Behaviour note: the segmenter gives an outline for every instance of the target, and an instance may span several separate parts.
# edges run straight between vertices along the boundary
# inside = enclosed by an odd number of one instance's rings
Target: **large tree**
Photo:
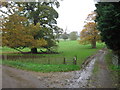
[[[19,3],[17,4],[21,7],[23,7],[23,9],[21,13],[21,15],[23,15],[27,17],[29,19],[30,23],[33,23],[35,25],[39,22],[42,28],[42,30],[45,34],[46,35],[41,35],[41,33],[39,33],[33,37],[36,39],[43,37],[48,43],[44,48],[47,48],[50,52],[50,48],[53,46],[56,46],[56,42],[59,40],[57,40],[55,34],[56,36],[56,31],[58,35],[58,31],[59,33],[61,29],[56,28],[57,21],[55,20],[58,18],[58,14],[56,10],[52,7],[54,6],[59,7],[59,2],[56,0],[48,2],[29,2]],[[31,52],[35,53],[34,52],[36,53],[37,52],[37,48],[32,48],[31,51]]]
[[[120,5],[119,7],[120,3],[120,2],[100,2],[97,4],[96,5],[97,10],[96,8],[97,16],[96,21],[98,24],[98,29],[101,31],[102,41],[104,41],[108,48],[112,49],[119,57],[119,63],[120,61],[120,33],[119,35],[120,31]]]
[[[89,14],[88,15],[85,21],[86,24],[85,24],[83,29],[80,33],[80,44],[85,44],[83,45],[87,44],[91,44],[92,48],[96,48],[96,42],[99,41],[100,41],[100,31],[97,30],[97,23],[94,22],[94,21],[96,17],[96,12],[92,12]]]
[[[13,48],[20,51],[20,49],[27,47],[30,48],[35,48],[33,47],[39,48],[39,47],[47,45],[47,41],[46,40],[42,38],[36,39],[34,39],[34,37],[39,31],[41,29],[39,23],[35,24],[37,25],[30,24],[32,25],[27,25],[27,18],[26,18],[22,16],[20,16],[16,14],[13,14],[8,17],[4,18],[5,22],[2,24],[3,26],[1,30],[2,30],[1,33],[2,31],[1,35],[2,33],[2,46],[6,46],[12,48]]]
[[[52,46],[56,46],[56,42],[58,41],[56,35],[60,35],[58,34],[62,32],[62,31],[63,30],[56,26],[57,22],[56,19],[58,18],[58,14],[56,10],[52,7],[54,6],[59,7],[59,2],[56,0],[53,1],[49,2],[20,2],[22,3],[18,2],[6,3],[2,3],[8,10],[7,12],[1,11],[4,13],[8,15],[14,14],[14,9],[13,7],[18,6],[19,6],[19,7],[21,11],[22,12],[17,13],[21,16],[25,16],[28,20],[28,24],[32,24],[31,23],[35,25],[38,23],[40,23],[41,28],[36,35],[33,36],[35,40],[39,40],[41,38],[45,39],[47,41],[47,45],[45,46],[43,46],[43,47],[48,49],[49,51]],[[37,48],[35,47],[31,49],[31,52],[36,53],[37,53]],[[11,7],[12,6],[12,9]]]
[[[96,42],[99,41],[100,41],[100,33],[96,28],[96,23],[92,22],[90,22],[85,25],[83,30],[81,31],[80,36],[80,44],[86,45],[87,44],[91,44],[92,48],[96,48]]]

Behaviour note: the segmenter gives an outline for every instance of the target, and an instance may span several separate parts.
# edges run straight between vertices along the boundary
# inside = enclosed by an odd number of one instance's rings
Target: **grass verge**
[[[115,72],[119,72],[120,70],[120,65],[113,65],[112,60],[112,52],[110,50],[106,56],[106,62],[108,66],[108,69]]]
[[[113,65],[112,60],[112,56],[113,56],[111,51],[109,51],[105,57],[108,68],[111,72],[111,74],[114,84],[117,88],[120,88],[120,86],[118,82],[119,82],[118,79],[119,81],[120,69],[120,65],[116,66],[117,65]]]
[[[6,60],[2,61],[3,66],[4,64],[10,66],[20,69],[33,71],[40,72],[64,72],[78,70],[81,68],[77,65],[49,65],[39,64],[28,62],[24,63],[26,62],[15,61],[11,61]]]

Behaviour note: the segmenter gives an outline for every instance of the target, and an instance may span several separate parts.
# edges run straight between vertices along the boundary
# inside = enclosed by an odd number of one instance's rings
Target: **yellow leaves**
[[[32,24],[27,27],[26,26],[26,31],[31,35],[35,36],[40,30],[41,28],[40,29],[40,24],[38,22],[36,25]]]
[[[42,38],[41,39],[35,40],[34,41],[32,46],[30,47],[33,48],[39,48],[39,47],[47,45],[47,41]]]
[[[11,15],[7,18],[12,25],[16,24],[14,25],[18,24],[23,23],[27,21],[27,18],[23,17],[25,16],[20,16],[16,14],[13,14]]]
[[[36,47],[44,46],[47,45],[47,41],[42,38],[38,40],[36,40]]]
[[[9,42],[8,41],[6,38],[7,37],[2,37],[2,46],[8,45]]]
[[[5,46],[16,48],[25,46],[26,47],[31,47],[29,48],[37,47],[35,48],[47,45],[47,41],[46,41],[42,38],[38,39],[34,39],[34,35],[35,35],[39,32],[41,28],[40,29],[40,24],[38,23],[35,25],[32,24],[27,26],[25,24],[27,19],[25,17],[14,14],[15,15],[11,15],[7,18],[8,22],[7,20],[3,25],[4,25],[4,28],[2,28],[2,45]]]
[[[22,7],[18,7],[19,12],[20,11],[23,11],[24,8]]]
[[[90,30],[91,28],[93,30],[94,29],[95,31],[96,27],[96,23],[92,22],[89,22],[83,27]]]
[[[94,40],[95,41],[99,41],[100,39],[100,34],[98,33],[100,33],[96,28],[97,24],[96,26],[96,23],[92,22],[90,22],[85,25],[83,30],[81,31],[80,36],[80,42],[79,40],[80,44],[88,44],[92,42]]]

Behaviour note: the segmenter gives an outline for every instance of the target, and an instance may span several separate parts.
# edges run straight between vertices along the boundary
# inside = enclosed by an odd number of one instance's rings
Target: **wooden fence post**
[[[75,64],[76,66],[77,62],[77,57],[75,55],[73,59],[73,64]]]
[[[2,60],[7,60],[7,55],[3,55],[4,59]]]
[[[64,56],[64,59],[63,64],[66,64],[66,60]]]
[[[48,64],[50,64],[50,57],[48,57]]]

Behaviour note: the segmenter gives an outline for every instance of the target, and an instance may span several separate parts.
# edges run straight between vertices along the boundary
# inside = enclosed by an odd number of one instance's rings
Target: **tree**
[[[100,41],[100,33],[97,29],[97,23],[94,22],[94,21],[96,18],[96,12],[94,12],[96,11],[92,12],[89,14],[88,15],[85,21],[86,25],[85,23],[84,28],[81,32],[80,35],[80,44],[91,44],[92,48],[96,48],[96,42],[99,41]]]
[[[83,45],[87,44],[91,44],[92,48],[96,48],[96,41],[99,41],[100,39],[100,34],[99,36],[100,32],[96,29],[96,23],[92,22],[87,23],[84,27],[85,28],[81,31],[80,36],[80,44],[85,44]]]
[[[56,10],[52,7],[56,6],[58,9],[59,5],[59,2],[56,0],[48,0],[48,2],[43,1],[37,2],[20,2],[22,3],[18,2],[9,3],[7,2],[1,4],[6,7],[8,10],[8,12],[14,12],[14,8],[10,8],[11,6],[14,7],[18,6],[21,10],[21,12],[17,13],[21,16],[25,16],[28,20],[28,24],[32,24],[31,23],[35,25],[38,23],[40,23],[41,28],[40,32],[36,33],[38,34],[34,36],[34,39],[38,39],[42,38],[46,40],[48,42],[50,42],[43,48],[49,49],[49,51],[52,46],[56,46],[57,45],[56,42],[58,42],[57,37],[56,39],[56,34],[59,35],[57,34],[63,30],[57,28],[56,30],[57,24],[56,26],[57,22],[56,19],[58,18],[58,14]],[[37,48],[33,48],[32,47],[31,52],[36,53],[37,53]],[[11,15],[10,14],[1,10],[0,11],[6,14],[7,14]]]
[[[119,63],[120,61],[120,33],[119,35],[120,31],[120,6],[119,8],[120,2],[113,2],[115,3],[111,2],[106,2],[108,3],[104,2],[100,2],[97,4],[96,5],[97,10],[96,8],[97,15],[96,22],[98,23],[98,27],[97,27],[100,32],[101,30],[102,41],[105,42],[105,43],[109,49],[111,49],[117,54],[119,58]]]
[[[26,22],[27,22],[27,18],[26,18],[22,16],[20,16],[15,13],[16,14],[9,15],[9,17],[6,17],[4,20],[6,21],[3,23],[2,34],[2,46],[6,46],[20,51],[19,49],[21,49],[27,47],[32,48],[36,48],[47,45],[47,41],[46,40],[42,38],[36,39],[34,39],[34,36],[41,30],[40,25],[38,22],[36,25],[30,24],[32,25],[27,25]]]
[[[38,33],[35,37],[34,35],[35,40],[37,38],[41,38],[41,36],[48,42],[47,46],[43,47],[48,49],[48,52],[52,46],[56,46],[57,44],[55,43],[59,40],[56,40],[56,36],[55,34],[57,31],[57,35],[59,31],[60,32],[61,29],[55,29],[57,23],[56,19],[58,18],[58,14],[56,10],[52,7],[54,6],[59,7],[59,2],[56,0],[52,0],[54,1],[46,2],[29,2],[21,3],[17,4],[20,6],[18,7],[23,7],[23,9],[21,13],[21,15],[23,15],[27,17],[29,19],[30,23],[33,23],[35,25],[39,22],[45,35],[41,35],[41,33]],[[33,48],[32,47],[31,52],[35,52],[35,53],[37,52],[37,48]]]
[[[62,35],[62,37],[64,40],[68,39],[68,35],[65,31]]]
[[[74,32],[71,32],[69,36],[70,40],[77,40],[78,37],[77,32],[73,31]]]

